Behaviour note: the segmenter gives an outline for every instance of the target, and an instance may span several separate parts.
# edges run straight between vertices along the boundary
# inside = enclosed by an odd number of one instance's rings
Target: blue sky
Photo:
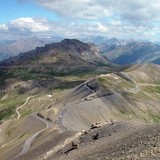
[[[76,38],[84,36],[100,35],[106,37],[115,37],[125,39],[132,38],[142,40],[160,41],[160,14],[159,10],[160,6],[160,1],[158,0],[115,0],[2,0],[0,7],[0,35],[1,39],[14,39],[23,38],[31,36],[43,37],[50,36],[60,36],[72,38]]]
[[[59,19],[61,17],[59,17],[53,12],[50,11],[33,3],[30,2],[26,3],[16,0],[4,0],[1,2],[0,9],[0,23],[7,23],[11,21],[12,20],[17,19],[21,17],[46,17],[50,19],[55,20]]]

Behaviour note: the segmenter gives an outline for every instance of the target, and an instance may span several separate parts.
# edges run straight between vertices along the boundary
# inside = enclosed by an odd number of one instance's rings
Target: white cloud
[[[28,36],[34,35],[39,36],[54,36],[56,35],[71,38],[77,38],[85,36],[95,35],[99,35],[107,37],[115,37],[124,39],[128,38],[143,39],[141,38],[150,40],[157,41],[159,40],[160,30],[160,25],[156,24],[152,25],[135,25],[131,23],[127,23],[119,20],[112,20],[105,22],[104,20],[103,22],[96,20],[98,21],[53,21],[42,18],[35,18],[27,17],[25,18],[24,17],[17,19],[13,20],[7,24],[0,24],[0,37],[13,37],[13,39],[16,37],[20,38],[22,35],[23,37]]]
[[[148,39],[150,40],[159,39],[160,31],[160,14],[159,10],[160,6],[160,0],[19,0],[17,1],[25,2],[29,1],[47,9],[51,11],[55,14],[61,16],[61,21],[56,22],[54,21],[43,21],[32,18],[33,19],[24,19],[12,22],[12,26],[14,26],[23,32],[26,30],[34,33],[38,32],[42,32],[50,34],[59,34],[63,36],[70,37],[74,37],[84,35],[99,35],[113,37],[125,38]]]
[[[88,26],[88,30],[92,32],[99,32],[104,33],[108,31],[108,27],[105,25],[99,22],[93,22],[95,23],[90,23]]]
[[[45,19],[39,19],[27,17],[25,18],[21,18],[14,20],[11,21],[9,25],[10,28],[14,28],[19,30],[22,31],[38,32],[44,32],[49,31],[49,26],[45,23],[48,21]]]
[[[113,20],[109,22],[111,23],[109,24],[116,26],[121,25],[123,23],[119,20]]]
[[[37,4],[49,10],[54,12],[63,17],[68,18],[72,18],[89,19],[95,19],[105,17],[110,17],[112,14],[112,12],[107,8],[102,7],[99,3],[95,3],[95,0],[32,0]],[[30,0],[18,0],[22,2],[28,1]]]
[[[54,12],[63,17],[71,18],[90,19],[96,19],[103,18],[107,17],[114,18],[115,16],[133,23],[140,23],[155,20],[160,20],[160,14],[159,10],[160,6],[160,0],[32,0],[35,2],[39,5]],[[21,1],[30,1],[28,0],[18,0]]]
[[[0,30],[5,30],[3,31],[8,30],[8,26],[5,24],[0,24]]]
[[[160,14],[159,10],[160,6],[160,1],[158,0],[123,0],[111,0],[113,1],[105,0],[99,0],[100,4],[107,7],[108,6],[115,14],[123,19],[127,20],[131,22],[144,21],[142,22],[151,21],[156,19],[160,19]]]

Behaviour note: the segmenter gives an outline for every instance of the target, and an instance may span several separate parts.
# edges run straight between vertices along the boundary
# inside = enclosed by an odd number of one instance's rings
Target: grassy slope
[[[46,99],[48,93],[53,92],[53,94],[64,92],[69,89],[73,88],[84,82],[85,80],[95,76],[99,74],[99,71],[82,71],[60,72],[53,72],[52,70],[48,70],[48,72],[44,72],[40,70],[36,71],[33,69],[20,67],[16,68],[5,69],[0,69],[1,76],[0,79],[0,83],[1,87],[0,92],[0,120],[4,120],[13,117],[11,116],[15,117],[15,108],[23,104],[27,98],[33,94],[38,95],[35,97],[36,98],[29,100],[34,102],[32,106],[32,107],[27,106],[23,115],[28,115],[34,111],[39,111],[43,109],[45,105],[48,106],[52,103],[50,101],[49,104],[45,104],[47,99],[47,97]],[[28,81],[30,81],[34,83],[35,81],[39,82],[40,85],[42,85],[42,88],[36,85],[29,89],[27,89],[20,85],[18,85],[19,82],[28,83]],[[41,102],[35,100],[42,96],[44,98],[41,98]],[[37,88],[38,92],[34,93],[31,91],[36,90]],[[50,84],[49,84],[48,81],[54,82]],[[42,81],[43,83],[40,82]],[[7,89],[10,88],[12,89]]]
[[[133,82],[127,81],[116,75],[108,76],[101,76],[97,78],[98,81],[101,86],[106,89],[118,93],[120,93],[125,100],[131,104],[135,108],[137,113],[134,114],[140,118],[140,119],[144,119],[148,122],[160,122],[160,111],[158,108],[158,104],[160,104],[160,87],[159,82],[160,84],[160,79],[158,78],[154,79],[154,77],[159,77],[160,72],[154,68],[153,68],[152,64],[151,67],[147,65],[148,69],[146,69],[146,70],[142,67],[135,70],[130,70],[123,73],[126,75],[131,78]],[[118,108],[117,109],[122,116],[122,117],[127,115],[125,114],[132,114],[131,109],[129,113],[126,109]],[[117,77],[117,79],[114,78]],[[134,116],[133,114],[132,117]]]
[[[160,74],[159,70],[152,66],[142,66],[135,69],[129,69],[119,73],[103,74],[99,76],[93,80],[88,82],[89,86],[94,89],[94,93],[90,92],[88,88],[84,85],[82,85],[71,92],[66,99],[68,100],[67,102],[66,109],[64,109],[62,123],[67,129],[72,130],[79,130],[86,129],[93,123],[99,121],[110,121],[110,119],[117,120],[133,121],[152,123],[160,123],[160,110],[159,106],[160,102],[159,85],[159,80]],[[75,102],[71,102],[74,100]],[[151,70],[156,69],[153,71]]]
[[[143,74],[141,74],[142,70],[126,70],[124,73],[128,75],[134,82],[141,83],[139,86],[140,91],[132,94],[132,89],[135,88],[135,83],[127,80],[116,74],[110,74],[110,76],[98,76],[100,73],[95,71],[91,72],[75,73],[77,72],[68,73],[68,75],[62,74],[56,75],[50,72],[48,73],[35,72],[21,69],[17,69],[16,71],[10,71],[10,77],[6,82],[7,86],[11,80],[15,83],[22,81],[26,84],[29,80],[34,81],[38,81],[42,86],[42,88],[35,86],[28,91],[23,93],[24,94],[19,93],[19,89],[12,88],[11,90],[3,89],[4,94],[0,97],[3,98],[7,93],[8,97],[5,99],[0,101],[0,112],[4,109],[8,110],[8,108],[12,111],[1,115],[3,116],[4,120],[15,116],[15,108],[23,103],[26,99],[26,98],[34,93],[35,97],[28,102],[24,108],[20,110],[22,117],[29,115],[35,111],[39,112],[46,109],[55,102],[57,98],[61,97],[64,94],[70,89],[80,84],[86,80],[95,77],[97,77],[96,81],[100,84],[99,93],[103,88],[103,92],[108,92],[121,94],[124,100],[132,105],[132,110],[126,108],[125,104],[121,107],[117,106],[111,110],[112,116],[110,117],[115,117],[119,119],[127,120],[132,121],[135,119],[141,120],[146,122],[150,122],[159,123],[160,121],[160,113],[155,106],[160,102],[159,86],[147,86],[142,84],[147,81],[147,83],[155,84],[159,85],[159,79],[157,78],[155,79],[151,77],[157,77],[159,72],[155,70],[151,75],[148,70],[147,72],[143,71],[147,75],[149,75],[147,79]],[[48,85],[48,80],[56,80],[57,83],[53,85],[52,83]],[[27,135],[24,133],[19,135],[19,138],[22,139]],[[38,87],[38,92],[32,92],[32,91]],[[48,94],[52,94],[53,96],[52,98],[48,98]],[[52,116],[57,114],[56,109],[55,110],[54,115],[51,111]],[[10,134],[11,130],[6,130],[8,135]],[[103,113],[106,117],[110,114]],[[52,108],[56,108],[60,107],[56,105]],[[47,81],[42,84],[41,80]],[[24,79],[25,73],[27,75]],[[116,102],[116,99],[112,100]],[[86,117],[89,117],[87,113]]]

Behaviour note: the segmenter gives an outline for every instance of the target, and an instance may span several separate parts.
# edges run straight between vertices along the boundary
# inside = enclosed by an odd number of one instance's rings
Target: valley
[[[53,43],[19,55],[0,62],[0,125],[0,159],[5,160],[25,160],[29,159],[36,160],[54,160],[69,159],[73,160],[106,159],[151,159],[155,159],[159,158],[160,110],[159,106],[160,102],[160,65],[149,63],[120,66],[110,63],[107,57],[100,54],[96,46],[92,44],[88,44],[74,39],[66,39],[57,43]]]

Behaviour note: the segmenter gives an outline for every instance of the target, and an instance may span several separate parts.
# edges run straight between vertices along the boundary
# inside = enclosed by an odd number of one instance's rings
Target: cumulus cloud
[[[32,32],[44,32],[49,31],[49,25],[47,25],[47,20],[45,19],[39,19],[27,17],[25,18],[21,18],[14,20],[11,21],[8,25],[9,28],[12,29],[14,28],[21,31]]]
[[[0,24],[0,28],[1,32],[3,29],[4,31],[8,30],[8,26],[5,24]]]
[[[160,15],[159,11],[160,5],[160,1],[158,0],[138,0],[140,1],[134,0],[111,0],[113,1],[105,0],[99,0],[100,4],[107,7],[108,6],[113,13],[123,19],[127,20],[131,22],[142,21],[151,21],[156,19],[160,19]]]
[[[90,27],[88,27],[88,31],[94,32],[98,32],[105,33],[108,31],[108,27],[105,25],[99,22],[93,22],[95,23],[86,24]]]
[[[97,3],[95,3],[95,0],[34,0],[37,4],[56,13],[61,16],[67,18],[72,18],[89,19],[95,19],[104,17],[108,17],[112,15],[111,11],[106,8],[103,7]],[[30,0],[18,0],[24,2]]]
[[[139,25],[137,26],[131,23],[124,23],[121,21],[117,20],[111,20],[107,22],[95,21],[84,21],[86,22],[80,21],[58,21],[48,20],[44,18],[34,18],[28,17],[24,18],[25,17],[13,20],[7,24],[0,24],[0,33],[1,37],[5,37],[7,36],[11,37],[30,36],[32,35],[41,36],[43,35],[44,37],[57,35],[59,36],[71,38],[79,38],[85,36],[92,36],[99,35],[107,37],[115,37],[124,39],[131,38],[140,39],[157,40],[159,39],[160,31],[160,27],[159,25],[147,26]]]
[[[155,20],[160,20],[160,14],[159,10],[160,6],[160,1],[158,0],[34,0],[37,4],[64,17],[70,18],[91,19],[97,19],[101,18],[110,17],[112,18],[117,17],[121,19],[126,20],[133,23],[144,22]],[[28,0],[18,0],[21,1],[30,1]]]
[[[51,29],[49,28],[53,26],[52,25],[46,18],[38,18],[26,17],[22,17],[17,19],[16,19],[9,22],[5,24],[0,24],[0,39],[4,38],[7,39],[7,38],[16,39],[22,36],[30,36],[36,34],[47,34]]]
[[[160,30],[160,14],[159,10],[160,6],[160,0],[99,0],[17,0],[24,3],[28,1],[44,8],[52,12],[57,15],[61,16],[61,20],[57,22],[49,20],[45,20],[32,18],[26,19],[21,19],[15,20],[10,23],[9,29],[14,28],[19,30],[24,33],[24,31],[34,33],[41,32],[49,34],[57,34],[61,35],[65,37],[73,37],[75,38],[84,35],[98,35],[110,37],[126,38],[130,38],[155,40],[159,40]],[[5,28],[7,29],[8,25],[3,25],[0,26],[0,29]]]

